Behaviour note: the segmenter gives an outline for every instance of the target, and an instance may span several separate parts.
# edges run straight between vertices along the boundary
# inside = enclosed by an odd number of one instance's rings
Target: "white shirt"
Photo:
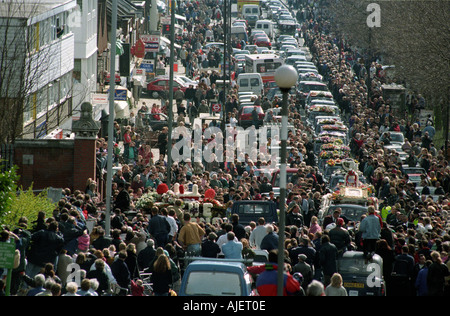
[[[267,234],[266,227],[267,226],[258,225],[251,233],[249,238],[250,246],[253,247],[257,247],[255,248],[259,250],[261,249],[260,246],[263,239]]]
[[[169,235],[171,236],[175,236],[178,231],[178,227],[175,220],[172,216],[167,216],[166,218],[169,223],[170,227],[170,230]]]

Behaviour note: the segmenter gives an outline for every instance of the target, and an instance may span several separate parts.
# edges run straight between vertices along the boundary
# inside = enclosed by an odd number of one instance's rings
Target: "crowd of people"
[[[244,227],[237,216],[222,219],[213,224],[194,217],[178,199],[170,206],[145,210],[135,207],[145,193],[156,191],[160,185],[166,182],[167,172],[172,172],[170,190],[176,182],[187,189],[196,184],[202,197],[208,189],[213,189],[217,200],[229,210],[236,200],[265,200],[280,204],[266,175],[258,171],[271,165],[270,157],[261,154],[236,156],[232,161],[199,163],[188,160],[167,166],[165,149],[170,138],[165,128],[158,140],[160,156],[156,158],[137,127],[140,113],[123,134],[117,127],[114,138],[125,142],[123,167],[113,176],[114,210],[111,219],[111,231],[105,231],[105,206],[97,191],[95,181],[88,181],[85,192],[67,189],[51,216],[41,213],[37,220],[22,218],[15,228],[4,228],[1,242],[16,242],[17,261],[12,274],[11,294],[16,295],[42,296],[63,295],[71,296],[126,295],[176,295],[180,284],[185,253],[207,257],[251,259],[257,250],[268,250],[270,264],[263,269],[252,269],[261,282],[263,272],[274,273],[279,234],[285,234],[285,273],[291,276],[288,294],[301,293],[308,295],[348,295],[336,266],[338,257],[348,250],[371,251],[383,258],[383,274],[387,287],[387,295],[448,295],[450,290],[449,276],[450,226],[449,216],[450,170],[445,148],[436,148],[433,142],[433,121],[428,122],[426,128],[392,111],[389,101],[383,99],[380,88],[385,79],[379,71],[380,65],[373,59],[370,66],[371,86],[367,86],[361,59],[368,60],[347,46],[329,31],[327,17],[305,7],[302,36],[321,74],[328,85],[348,124],[351,154],[359,163],[359,169],[374,189],[374,194],[381,202],[378,213],[374,208],[358,223],[348,223],[337,213],[320,224],[318,218],[322,197],[330,192],[316,163],[310,129],[302,119],[302,109],[294,94],[289,101],[289,122],[294,128],[289,134],[288,144],[292,149],[288,154],[289,167],[299,169],[294,179],[288,185],[286,232],[280,232],[276,224],[265,222],[263,218]],[[188,32],[179,40],[182,47],[181,60],[188,76],[193,76],[204,60],[215,60],[199,51],[206,38],[221,39],[221,13],[216,4],[184,1],[179,9],[186,16]],[[384,146],[390,141],[381,134],[390,131],[403,131],[406,141],[403,149],[409,154],[408,165],[423,167],[427,173],[422,182],[423,191],[430,187],[440,188],[438,200],[428,197],[427,191],[418,192],[413,184],[408,182],[399,158]],[[224,97],[229,128],[233,128],[233,118],[238,108],[236,87],[232,87]],[[215,75],[205,74],[200,78],[204,95],[213,88]],[[182,99],[189,109],[190,102],[202,104],[209,110],[207,99],[196,98],[195,93]],[[106,140],[100,138],[97,143],[99,161],[105,166]],[[274,288],[266,285],[257,289],[265,295],[274,294]],[[412,107],[424,101],[419,95],[411,101]],[[203,147],[214,140],[214,135],[202,141]],[[399,289],[397,275],[405,276]],[[212,19],[220,22],[210,28]],[[366,234],[374,227],[375,235]],[[115,151],[116,158],[123,153]],[[260,98],[254,102],[268,101]]]

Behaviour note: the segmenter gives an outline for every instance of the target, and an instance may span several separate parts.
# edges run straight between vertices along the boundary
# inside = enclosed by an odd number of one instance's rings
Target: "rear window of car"
[[[243,109],[243,113],[246,114],[248,114],[252,112],[253,111],[253,107],[247,107]],[[262,113],[262,109],[259,107],[256,108],[258,114],[261,113]]]
[[[192,296],[196,295],[203,296],[241,296],[241,281],[239,275],[234,273],[218,272],[212,272],[194,271],[189,274],[186,287],[186,294]],[[208,279],[208,283],[204,281]]]

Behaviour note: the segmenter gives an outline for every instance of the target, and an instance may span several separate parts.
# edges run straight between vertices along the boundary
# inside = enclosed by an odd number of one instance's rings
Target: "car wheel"
[[[159,99],[159,92],[155,91],[153,91],[149,92],[149,93],[151,97],[151,98],[158,99]]]

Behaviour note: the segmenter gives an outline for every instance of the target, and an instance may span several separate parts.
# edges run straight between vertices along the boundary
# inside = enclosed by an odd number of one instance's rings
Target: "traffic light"
[[[170,26],[172,25],[168,24],[163,24],[162,27],[162,33],[166,35],[169,34],[170,34]]]

